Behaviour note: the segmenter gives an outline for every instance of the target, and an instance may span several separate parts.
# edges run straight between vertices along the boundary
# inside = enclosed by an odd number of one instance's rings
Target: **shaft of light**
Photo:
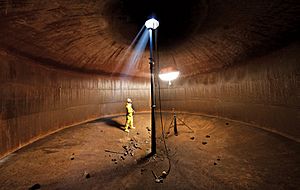
[[[148,31],[146,30],[145,29],[136,44],[136,45],[132,51],[131,55],[130,56],[129,60],[126,64],[125,68],[124,69],[125,73],[130,74],[133,69],[134,68],[135,68],[138,62],[141,58],[143,54],[145,49],[148,42]]]
[[[124,70],[125,72],[126,67],[124,63],[126,63],[126,60],[129,60],[129,57],[132,50],[137,41],[140,37],[141,35],[145,30],[145,26],[143,25],[131,43],[129,47],[126,48],[123,52],[123,53],[119,59],[119,60],[116,65],[112,73],[116,73],[116,71],[119,71],[120,72],[119,70],[121,69],[121,71],[122,74]]]

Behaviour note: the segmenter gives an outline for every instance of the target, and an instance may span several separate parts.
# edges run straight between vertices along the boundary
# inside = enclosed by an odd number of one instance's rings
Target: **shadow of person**
[[[117,127],[118,128],[123,130],[125,126],[125,125],[120,123],[117,121],[113,120],[113,118],[100,118],[102,119],[97,119],[97,120],[90,122],[93,123],[103,122],[109,126]]]

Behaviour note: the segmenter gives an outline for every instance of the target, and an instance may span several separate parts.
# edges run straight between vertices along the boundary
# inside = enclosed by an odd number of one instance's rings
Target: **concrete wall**
[[[0,157],[5,155],[31,142],[62,128],[95,118],[117,114],[125,114],[125,102],[128,96],[133,99],[136,111],[149,111],[150,107],[149,100],[149,82],[144,79],[114,78],[102,76],[86,75],[48,68],[38,64],[29,59],[12,55],[5,51],[0,49],[0,143]]]
[[[165,85],[161,92],[163,101],[162,104],[163,109],[168,110],[174,107],[177,110],[190,112],[207,114],[219,117],[223,117],[246,122],[255,125],[291,138],[300,142],[300,119],[299,115],[300,103],[300,94],[299,90],[300,78],[300,44],[295,44],[265,56],[257,58],[237,66],[213,73],[200,75],[188,78],[182,78],[169,87]]]

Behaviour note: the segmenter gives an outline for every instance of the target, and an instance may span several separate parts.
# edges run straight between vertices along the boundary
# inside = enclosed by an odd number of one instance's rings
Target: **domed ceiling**
[[[227,0],[187,0],[183,1],[165,0],[52,0],[46,1],[32,0],[5,0],[0,2],[0,49],[30,59],[39,64],[43,64],[53,67],[89,73],[112,75],[148,76],[149,70],[148,60],[149,56],[149,51],[147,47],[133,65],[129,60],[136,44],[130,45],[148,18],[154,16],[161,22],[157,32],[157,43],[160,66],[175,65],[181,72],[182,76],[190,76],[201,73],[209,72],[240,64],[249,58],[262,55],[298,39],[296,35],[299,31],[300,15],[299,0],[255,0],[249,1]]]

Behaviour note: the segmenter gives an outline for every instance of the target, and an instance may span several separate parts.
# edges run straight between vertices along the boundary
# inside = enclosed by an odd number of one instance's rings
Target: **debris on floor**
[[[85,171],[84,173],[84,177],[87,178],[87,179],[91,177],[89,173]]]
[[[42,188],[41,187],[41,185],[37,183],[38,184],[34,184],[31,188],[30,186],[29,190],[34,190]]]
[[[210,135],[206,135],[206,138],[210,138]]]
[[[136,148],[141,149],[139,145],[140,144],[135,143],[134,146]]]
[[[192,140],[193,140],[196,138],[194,137],[189,138]]]
[[[205,141],[203,141],[202,144],[205,145],[208,143]]]
[[[122,162],[128,159],[128,156],[134,157],[136,149],[143,150],[143,145],[150,143],[148,141],[143,139],[141,140],[136,138],[136,137],[132,136],[132,137],[129,138],[129,136],[126,140],[124,139],[119,141],[124,143],[122,146],[123,150],[121,151],[117,151],[105,149],[105,152],[113,153],[117,154],[121,154],[122,155],[118,157],[111,160],[116,164],[118,164],[118,160],[120,162]],[[141,134],[139,133],[137,132],[137,134]],[[149,146],[148,144],[147,146]]]
[[[70,160],[74,160],[75,158],[75,154],[73,152],[71,156],[70,155]]]

